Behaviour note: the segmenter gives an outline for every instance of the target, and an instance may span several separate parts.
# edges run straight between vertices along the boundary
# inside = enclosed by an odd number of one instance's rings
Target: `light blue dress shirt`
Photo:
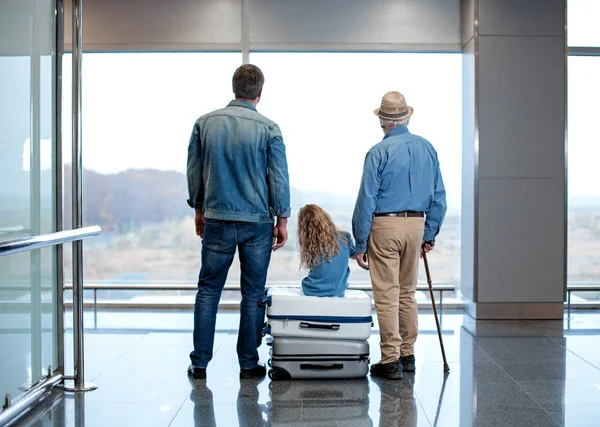
[[[365,253],[372,222],[372,218],[375,213],[384,213],[409,211],[424,212],[426,217],[424,237],[424,241],[433,241],[439,232],[446,212],[446,195],[436,150],[427,140],[409,132],[408,127],[400,126],[390,130],[381,142],[372,147],[366,155],[361,183],[352,221],[357,253]]]

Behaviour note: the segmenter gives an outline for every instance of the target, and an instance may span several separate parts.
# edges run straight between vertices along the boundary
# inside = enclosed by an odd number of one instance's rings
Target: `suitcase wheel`
[[[274,369],[270,369],[268,373],[269,377],[272,381],[289,380],[291,379],[291,375],[286,370],[279,368],[272,368]]]

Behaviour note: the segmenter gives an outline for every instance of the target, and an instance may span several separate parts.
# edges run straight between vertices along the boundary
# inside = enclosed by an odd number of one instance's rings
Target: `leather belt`
[[[424,212],[406,211],[401,212],[379,213],[374,214],[375,217],[424,217]]]

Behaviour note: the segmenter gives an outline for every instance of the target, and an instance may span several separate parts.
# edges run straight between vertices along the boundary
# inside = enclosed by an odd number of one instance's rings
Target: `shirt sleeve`
[[[434,241],[439,232],[445,216],[447,208],[446,199],[446,192],[439,164],[436,157],[436,170],[435,185],[433,201],[428,212],[426,212],[426,219],[424,237],[424,241]]]
[[[204,199],[204,188],[202,163],[200,153],[201,155],[201,148],[200,133],[198,123],[195,123],[190,139],[188,148],[187,171],[188,190],[189,198],[187,202],[190,207],[197,209],[203,209]]]
[[[346,237],[348,242],[349,250],[349,256],[352,257],[355,255],[356,255],[356,249],[352,236],[349,232],[345,232]]]
[[[381,180],[381,175],[379,171],[380,163],[380,157],[371,151],[366,155],[360,188],[352,219],[353,233],[356,243],[356,253],[365,253],[367,249],[367,243],[371,227],[373,214],[376,208],[377,198]]]
[[[274,216],[281,217],[289,217],[291,213],[290,200],[290,192],[289,179],[286,155],[286,150],[279,127],[276,124],[271,130],[267,150],[267,179],[269,195],[269,203],[271,212]]]

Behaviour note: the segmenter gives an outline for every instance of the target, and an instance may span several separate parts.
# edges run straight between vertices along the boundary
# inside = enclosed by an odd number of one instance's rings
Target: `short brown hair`
[[[253,64],[244,64],[237,69],[234,74],[232,79],[233,91],[237,99],[248,99],[252,100],[257,98],[264,84],[264,76],[261,70]]]

